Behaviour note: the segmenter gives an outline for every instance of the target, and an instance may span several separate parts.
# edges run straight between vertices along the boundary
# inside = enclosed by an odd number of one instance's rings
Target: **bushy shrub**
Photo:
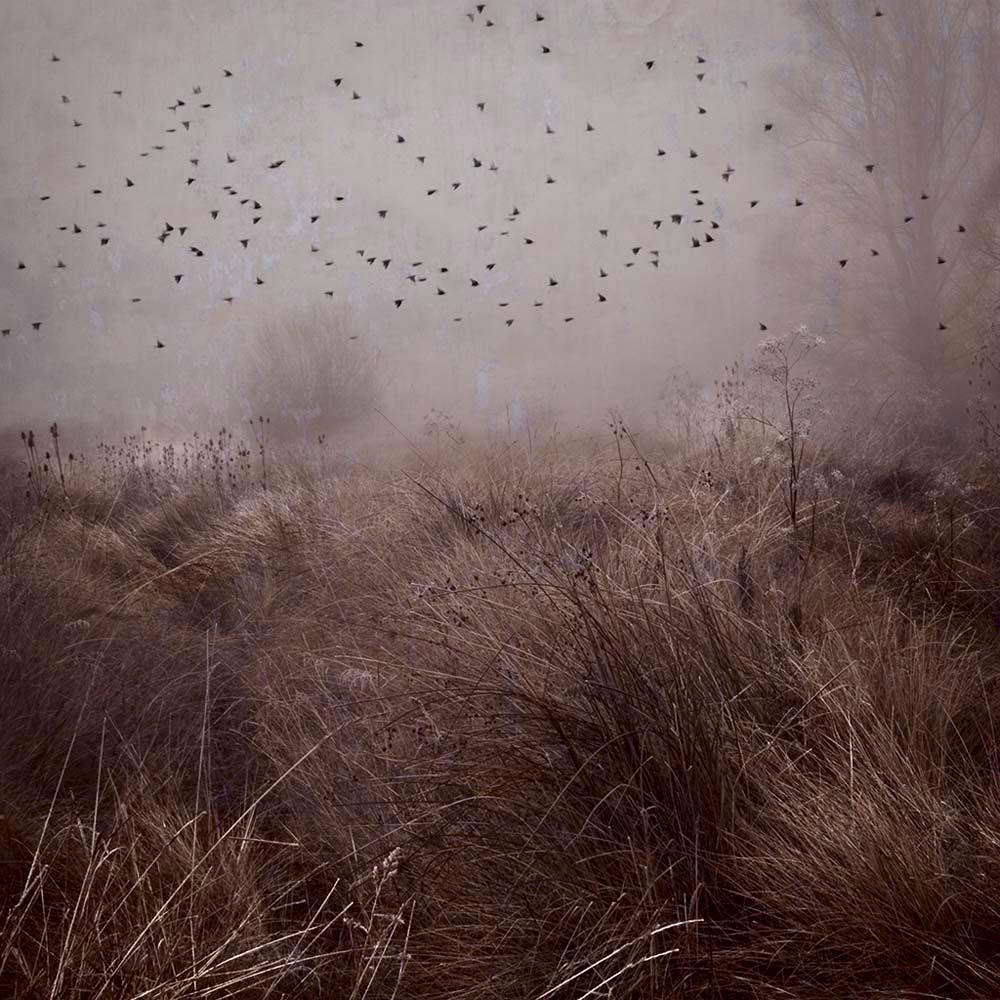
[[[265,414],[270,418],[276,437],[303,436],[313,439],[320,433],[329,434],[347,429],[369,416],[377,405],[381,389],[376,352],[366,343],[350,313],[343,310],[327,314],[312,310],[298,315],[283,324],[263,327],[254,339],[247,364],[243,397],[250,416]]]

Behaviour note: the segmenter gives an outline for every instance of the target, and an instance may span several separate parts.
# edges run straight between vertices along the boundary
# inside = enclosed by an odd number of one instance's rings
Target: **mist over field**
[[[826,226],[826,208],[810,206],[808,220],[794,211],[797,188],[774,83],[807,57],[808,33],[784,5],[593,2],[537,10],[523,3],[466,10],[450,2],[245,4],[53,3],[7,6],[2,59],[11,81],[0,97],[4,125],[1,262],[4,411],[12,418],[69,421],[100,413],[105,420],[189,432],[199,417],[233,421],[254,413],[269,372],[254,361],[263,337],[292,352],[303,331],[378,358],[388,408],[401,423],[421,419],[432,405],[484,425],[542,401],[565,411],[570,423],[602,421],[608,406],[650,409],[669,372],[682,364],[704,376],[755,341],[758,319],[785,325],[808,319],[784,274],[797,252],[775,261],[763,254],[806,224]],[[715,244],[690,252],[712,223],[721,225]],[[816,264],[834,288],[830,247]],[[821,307],[820,323],[834,322],[835,312]]]
[[[1000,4],[995,0],[324,0],[36,0],[0,5],[0,855],[0,998],[594,999],[993,1000],[1000,994],[998,723],[1000,689]]]

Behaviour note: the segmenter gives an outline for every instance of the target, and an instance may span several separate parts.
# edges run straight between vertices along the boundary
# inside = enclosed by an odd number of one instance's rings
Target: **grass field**
[[[699,450],[634,435],[618,421],[594,439],[426,440],[377,465],[338,459],[319,446],[293,453],[220,434],[159,448],[141,436],[72,460],[42,436],[10,467],[0,514],[0,995],[23,998],[552,998],[995,998],[1000,995],[1000,775],[995,710],[1000,708],[1000,482],[987,464],[915,451],[817,450],[794,473],[794,504],[789,505],[789,468],[740,439]]]

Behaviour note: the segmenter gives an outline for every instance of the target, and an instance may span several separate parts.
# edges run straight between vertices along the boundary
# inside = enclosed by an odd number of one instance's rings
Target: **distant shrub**
[[[273,325],[262,328],[253,343],[246,371],[244,395],[253,415],[268,414],[276,437],[304,434],[310,438],[345,430],[369,416],[377,405],[381,389],[376,354],[361,338],[350,315],[343,311],[327,314],[314,310],[298,316],[280,326]]]

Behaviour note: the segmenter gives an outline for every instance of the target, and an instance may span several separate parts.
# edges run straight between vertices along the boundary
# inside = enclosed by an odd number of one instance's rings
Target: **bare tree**
[[[807,59],[781,83],[791,118],[792,144],[804,152],[812,200],[824,202],[834,229],[837,251],[830,254],[832,269],[842,256],[850,262],[841,271],[843,311],[872,356],[875,351],[895,367],[902,363],[924,383],[944,388],[970,356],[975,322],[999,271],[983,258],[981,195],[997,168],[1000,110],[996,59],[1000,54],[997,0],[879,0],[799,0],[798,6],[813,43]]]

